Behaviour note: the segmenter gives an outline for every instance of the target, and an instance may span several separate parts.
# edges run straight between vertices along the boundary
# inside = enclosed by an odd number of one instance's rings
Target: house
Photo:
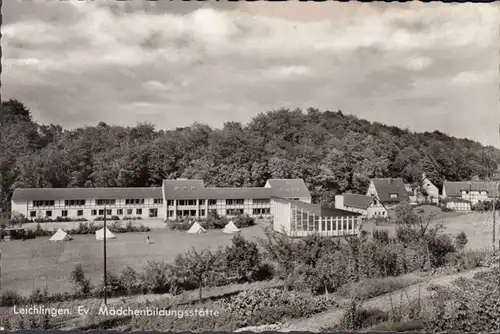
[[[410,199],[405,186],[401,178],[375,178],[370,181],[370,184],[366,194],[366,196],[374,197],[387,209],[398,204],[402,202],[409,202]]]
[[[494,182],[486,181],[469,181],[455,182],[445,181],[443,185],[442,196],[446,199],[462,199],[468,201],[473,205],[479,202],[484,201],[491,201],[495,198],[499,196],[499,191],[497,186]]]
[[[303,180],[297,179],[273,179],[268,181],[264,187],[219,188],[205,187],[203,180],[194,180],[178,179],[176,180],[164,180],[162,187],[138,188],[19,188],[15,190],[12,199],[12,215],[20,214],[31,220],[38,218],[47,218],[54,219],[58,217],[94,219],[104,215],[104,209],[108,217],[117,215],[121,220],[124,216],[170,220],[174,220],[185,217],[201,218],[206,217],[210,214],[216,214],[220,216],[233,216],[243,214],[247,214],[251,216],[271,215],[271,197],[277,196],[311,203],[311,196]]]
[[[271,204],[273,215],[273,231],[282,232],[292,237],[303,237],[315,234],[322,236],[328,236],[335,237],[339,236],[358,235],[360,234],[362,219],[361,214],[340,209],[323,207],[321,205],[308,203],[300,201],[273,197],[271,200]]]
[[[418,185],[409,184],[405,184],[405,187],[409,196],[410,203],[415,204],[430,203],[439,204],[439,191],[438,187],[433,184],[427,177],[424,172],[422,175],[421,183]]]
[[[387,218],[388,212],[386,208],[379,202],[377,198],[370,196],[355,194],[344,193],[344,194],[335,196],[335,208],[352,212],[360,213],[363,218],[371,219],[374,218]]]

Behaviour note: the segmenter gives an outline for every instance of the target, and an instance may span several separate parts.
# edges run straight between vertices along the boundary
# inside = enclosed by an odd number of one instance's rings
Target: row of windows
[[[95,210],[91,210],[91,216],[104,216],[104,209]],[[152,207],[149,211],[149,217],[158,217],[158,209]],[[116,215],[120,216],[124,214],[124,209],[116,209]],[[68,217],[68,210],[61,210],[61,217]],[[142,215],[142,209],[138,207],[135,211],[135,215]],[[110,216],[114,214],[112,209],[106,209],[106,215]],[[45,213],[46,217],[52,217],[52,211],[48,209]],[[133,209],[126,209],[126,215],[133,215]],[[84,214],[83,210],[77,210],[77,216],[82,217]],[[30,217],[35,218],[37,213],[36,211],[30,211]]]
[[[36,200],[32,202],[34,207],[49,206],[55,206],[55,200]],[[85,206],[87,201],[82,199],[78,200],[64,200],[65,206]],[[115,205],[117,200],[112,199],[96,199],[96,205]],[[125,202],[126,205],[143,204],[145,203],[145,199],[136,198],[138,199],[126,199]],[[154,204],[163,204],[163,198],[155,198],[153,201]]]
[[[196,217],[196,210],[176,210],[176,217]],[[270,208],[253,208],[253,214],[255,215],[266,214],[270,214]],[[226,209],[226,215],[240,215],[244,214],[244,209]],[[167,217],[174,217],[174,210],[168,210],[167,213]],[[209,215],[217,215],[217,210],[208,210]],[[205,210],[201,209],[199,215],[200,216],[205,216]]]
[[[204,199],[198,200],[184,200],[180,199],[182,200],[177,200],[177,206],[194,206],[198,204],[199,205],[205,205],[205,201]],[[226,205],[240,205],[245,203],[245,199],[226,199],[225,201]],[[270,203],[270,199],[254,199],[252,204],[266,204]],[[209,199],[207,204],[210,205],[215,205],[217,204],[217,200],[215,199]],[[167,200],[167,205],[170,206],[174,206],[175,204],[175,200]]]
[[[320,231],[319,227],[321,222],[321,230],[324,231],[348,230],[355,228],[355,218],[349,217],[344,219],[342,218],[338,221],[338,225],[334,218],[330,217],[320,219],[320,217],[297,208],[293,208],[291,214],[290,226],[292,231],[311,231],[315,232]]]

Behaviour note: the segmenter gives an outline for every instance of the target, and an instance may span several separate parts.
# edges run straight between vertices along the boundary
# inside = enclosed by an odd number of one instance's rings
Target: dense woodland
[[[96,126],[67,130],[58,125],[40,125],[32,117],[29,108],[18,100],[2,101],[0,112],[0,186],[4,208],[8,210],[10,196],[16,187],[137,187],[160,186],[163,179],[183,177],[203,179],[207,185],[224,187],[263,186],[268,178],[303,178],[311,191],[315,202],[332,203],[335,195],[345,191],[364,193],[371,177],[402,177],[407,182],[416,182],[416,177],[423,171],[440,188],[444,180],[468,180],[475,176],[484,179],[491,177],[500,161],[500,150],[482,145],[472,140],[454,138],[437,131],[421,133],[415,133],[395,127],[366,121],[341,112],[321,111],[311,108],[306,111],[284,109],[258,114],[247,124],[228,122],[220,129],[197,123],[187,127],[170,130],[156,130],[152,124],[142,123],[134,127],[113,126],[101,122]]]

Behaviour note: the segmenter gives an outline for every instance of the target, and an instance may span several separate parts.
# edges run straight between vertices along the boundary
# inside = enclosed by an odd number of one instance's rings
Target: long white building
[[[233,216],[243,214],[247,214],[251,216],[264,216],[272,214],[271,197],[278,197],[311,203],[311,195],[302,179],[272,179],[267,181],[264,187],[246,188],[221,188],[205,187],[203,180],[194,180],[178,179],[176,180],[164,180],[162,187],[138,188],[19,188],[15,190],[11,200],[11,207],[12,215],[22,215],[31,220],[38,218],[56,219],[58,217],[65,217],[73,219],[84,218],[88,220],[93,220],[104,215],[104,209],[107,216],[118,216],[121,220],[125,217],[138,217],[156,219],[175,220],[185,217],[201,218],[206,217],[210,214],[216,214],[220,216]]]

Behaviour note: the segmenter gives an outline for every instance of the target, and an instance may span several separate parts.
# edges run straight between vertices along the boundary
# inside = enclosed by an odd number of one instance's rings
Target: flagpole
[[[104,241],[103,239],[104,245],[103,249],[104,271],[104,305],[107,305],[107,278],[106,257],[106,238],[107,240],[106,232],[107,228],[106,219],[106,207],[104,207],[104,234],[103,232]]]

